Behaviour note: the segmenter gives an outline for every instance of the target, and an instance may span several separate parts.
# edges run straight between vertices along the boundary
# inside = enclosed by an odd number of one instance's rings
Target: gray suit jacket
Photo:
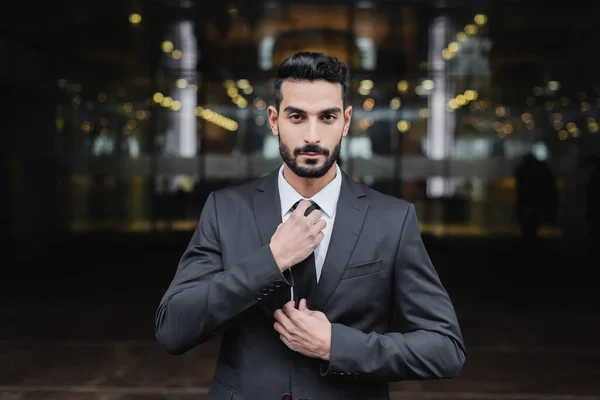
[[[293,399],[327,400],[332,399],[348,400],[389,399],[388,382],[395,381],[454,377],[462,367],[466,354],[453,305],[432,264],[422,241],[414,206],[408,202],[380,193],[353,181],[344,174],[331,241],[316,292],[308,301],[309,308],[324,312],[332,324],[330,361],[316,360],[291,351],[283,344],[274,328],[273,312],[290,299],[291,275],[280,271],[267,244],[281,220],[276,170],[267,176],[248,183],[215,191],[209,195],[196,229],[181,259],[173,280],[162,298],[156,314],[156,338],[169,354],[182,354],[220,333],[222,337],[221,349],[208,396],[209,400],[277,400],[290,393]],[[397,318],[398,331],[390,330],[393,317]]]

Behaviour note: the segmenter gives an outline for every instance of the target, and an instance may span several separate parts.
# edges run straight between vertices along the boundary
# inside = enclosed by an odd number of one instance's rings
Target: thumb
[[[306,300],[307,299],[301,299],[299,303],[299,305],[298,309],[301,311],[308,311]]]

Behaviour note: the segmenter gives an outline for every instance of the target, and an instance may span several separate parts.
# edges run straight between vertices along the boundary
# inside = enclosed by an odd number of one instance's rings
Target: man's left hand
[[[280,338],[287,347],[306,356],[325,360],[329,360],[331,343],[331,324],[323,312],[308,310],[306,306],[306,300],[302,299],[297,310],[294,306],[294,301],[287,302],[282,309],[278,309],[274,314],[276,321],[273,328],[280,334]]]

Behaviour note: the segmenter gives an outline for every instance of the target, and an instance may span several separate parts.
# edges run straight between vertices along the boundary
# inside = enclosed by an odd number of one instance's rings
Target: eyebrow
[[[331,107],[320,111],[319,113],[320,115],[329,114],[341,113],[341,109],[338,107]],[[303,110],[299,108],[292,106],[288,106],[282,111],[293,113],[306,114],[306,111]]]

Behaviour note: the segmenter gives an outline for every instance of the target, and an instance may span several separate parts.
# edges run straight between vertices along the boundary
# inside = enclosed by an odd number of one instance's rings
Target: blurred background
[[[277,141],[268,128],[265,109],[272,101],[276,65],[298,50],[322,51],[346,61],[352,73],[348,99],[355,110],[350,134],[343,143],[342,168],[356,180],[416,204],[425,244],[454,302],[470,356],[457,380],[393,383],[393,399],[600,399],[600,335],[598,267],[599,222],[600,84],[597,56],[600,46],[599,4],[579,1],[548,3],[499,0],[320,1],[274,1],[126,0],[122,1],[64,0],[58,3],[10,3],[13,11],[0,13],[0,189],[1,287],[0,296],[0,399],[204,399],[218,348],[218,338],[181,357],[167,356],[154,341],[154,313],[195,227],[207,195],[216,188],[261,177],[281,164]]]

